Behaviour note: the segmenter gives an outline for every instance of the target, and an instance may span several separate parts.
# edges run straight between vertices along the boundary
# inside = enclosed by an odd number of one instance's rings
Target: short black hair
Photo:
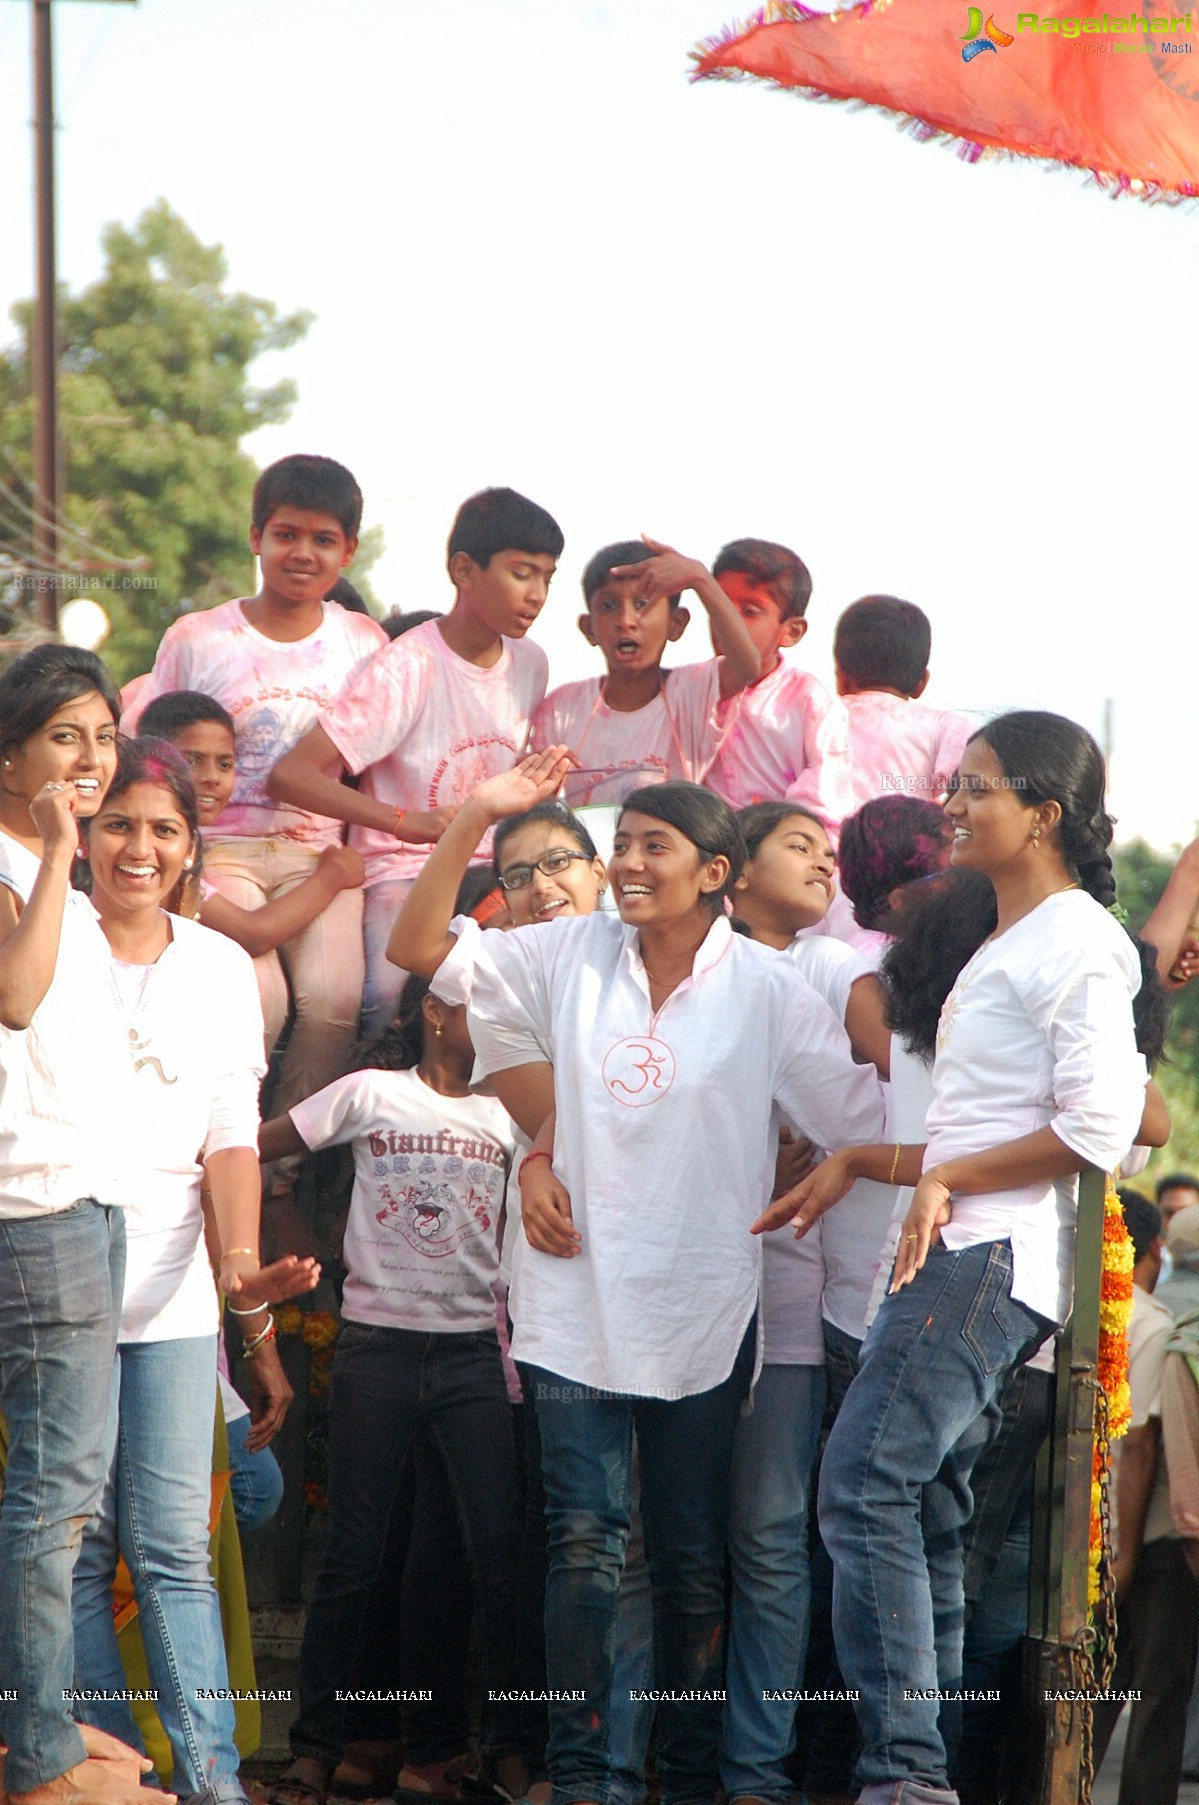
[[[1178,1188],[1192,1190],[1199,1194],[1199,1180],[1192,1174],[1181,1172],[1175,1172],[1164,1176],[1157,1181],[1155,1191],[1156,1201],[1160,1204],[1162,1197],[1167,1191]]]
[[[748,805],[737,811],[736,817],[744,840],[747,860],[755,859],[764,841],[786,821],[795,818],[813,823],[827,833],[824,823],[810,808],[782,800],[770,799]]]
[[[493,556],[502,551],[511,550],[559,558],[565,542],[562,531],[552,516],[542,507],[509,488],[494,487],[483,490],[468,498],[459,509],[452,526],[447,546],[447,564],[457,552],[465,552],[480,568],[486,568]]]
[[[407,612],[394,610],[380,622],[388,638],[393,642],[416,627],[424,624],[428,621],[442,618],[442,612],[435,610],[415,610]]]
[[[837,858],[842,890],[853,906],[854,920],[867,929],[880,929],[890,916],[890,893],[943,869],[948,863],[953,836],[953,822],[939,806],[916,796],[894,793],[871,799],[843,821]]]
[[[369,616],[370,610],[364,598],[356,587],[347,578],[341,576],[326,595],[324,599],[336,603],[348,612]]]
[[[292,454],[268,466],[256,480],[252,502],[252,524],[261,533],[274,511],[284,506],[329,514],[337,519],[347,538],[356,538],[361,522],[363,500],[360,488],[350,471],[331,458],[313,454]]]
[[[742,574],[755,584],[766,588],[778,606],[780,620],[797,617],[803,619],[812,591],[812,579],[808,568],[795,552],[783,545],[755,538],[745,538],[728,543],[721,549],[712,567],[716,579],[726,572]]]
[[[542,822],[548,822],[559,828],[574,841],[579,850],[592,859],[598,856],[595,844],[582,818],[556,798],[550,798],[517,815],[504,818],[496,825],[493,836],[493,862],[491,883],[498,883],[503,847],[514,833],[527,826]]]
[[[1118,1194],[1123,1210],[1125,1223],[1133,1244],[1134,1260],[1138,1262],[1149,1252],[1153,1242],[1161,1234],[1162,1214],[1158,1207],[1136,1189],[1120,1185]]]
[[[908,696],[916,689],[928,667],[931,644],[931,626],[925,613],[913,603],[889,595],[870,595],[853,602],[842,614],[835,629],[834,656],[839,669],[860,688],[894,688]]]
[[[642,539],[612,543],[600,548],[587,563],[582,576],[582,588],[588,608],[594,597],[609,580],[613,568],[627,565],[644,563],[654,556]],[[670,607],[677,606],[682,596],[680,592],[669,597]]]
[[[179,690],[165,693],[152,699],[142,712],[138,722],[138,738],[155,737],[173,743],[176,735],[197,724],[207,722],[217,724],[227,729],[231,736],[235,736],[234,722],[228,712],[216,698],[199,691]]]

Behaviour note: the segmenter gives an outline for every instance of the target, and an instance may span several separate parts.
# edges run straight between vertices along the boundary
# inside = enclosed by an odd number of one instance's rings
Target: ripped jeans
[[[610,1714],[617,1631],[617,1602],[630,1522],[630,1459],[634,1425],[640,1458],[642,1511],[654,1606],[654,1689],[696,1696],[659,1702],[657,1761],[664,1805],[710,1805],[718,1784],[725,1609],[724,1556],[735,1428],[752,1372],[757,1324],[751,1322],[728,1378],[709,1391],[670,1401],[601,1392],[532,1366],[526,1370],[541,1437],[547,1513],[549,1567],[546,1590],[547,1680],[551,1692],[548,1761],[556,1805],[586,1800],[612,1805]]]

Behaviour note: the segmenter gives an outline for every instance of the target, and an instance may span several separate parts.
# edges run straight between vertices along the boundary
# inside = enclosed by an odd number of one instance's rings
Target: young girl
[[[786,1800],[792,1787],[783,1765],[795,1742],[793,1693],[802,1686],[809,1617],[808,1489],[825,1407],[825,1349],[821,1298],[828,1287],[830,1307],[850,1311],[872,1268],[892,1206],[893,1189],[866,1182],[842,1204],[846,1234],[832,1237],[826,1261],[817,1233],[798,1241],[788,1235],[766,1237],[763,1247],[762,1293],[763,1365],[754,1388],[752,1411],[736,1425],[728,1548],[732,1583],[726,1699],[721,1746],[721,1779],[730,1800]],[[832,896],[835,855],[822,824],[787,802],[762,802],[738,812],[748,857],[734,887],[735,913],[756,940],[789,956],[845,1027],[857,1058],[875,1062],[885,1078],[889,1043],[879,983],[859,953],[832,936],[805,936],[801,931],[823,921]],[[803,1158],[805,1143],[780,1158],[780,1175],[795,1154]]]
[[[330,1415],[330,1524],[325,1561],[308,1614],[301,1652],[300,1713],[291,1730],[292,1763],[272,1796],[288,1804],[322,1799],[343,1745],[338,1691],[349,1684],[364,1608],[383,1553],[388,1522],[409,1445],[421,1425],[435,1442],[457,1499],[475,1580],[480,1665],[485,1697],[481,1741],[485,1757],[504,1754],[511,1712],[494,1696],[511,1687],[518,1518],[512,1421],[496,1332],[492,1286],[498,1271],[497,1235],[512,1144],[503,1107],[470,1091],[473,1054],[463,1011],[432,996],[426,979],[409,977],[395,1026],[365,1051],[362,1066],[263,1127],[259,1146],[265,1159],[346,1143],[354,1146],[355,1182],[344,1246],[343,1328],[334,1361]]]
[[[752,1374],[760,1273],[749,1221],[772,1185],[774,1112],[823,1143],[846,1131],[854,1141],[883,1117],[876,1075],[854,1064],[840,1024],[788,962],[732,933],[723,906],[745,858],[739,827],[726,803],[694,785],[670,783],[633,792],[619,818],[609,873],[622,912],[489,937],[480,950],[470,1012],[479,1065],[526,1130],[535,1133],[556,1106],[555,1173],[543,1159],[525,1166],[524,1235],[514,1256],[514,1355],[528,1364],[541,1431],[551,1546],[546,1617],[551,1704],[549,1762],[556,1798],[603,1801],[610,1795],[609,1723],[617,1588],[628,1529],[628,1465],[634,1427],[640,1453],[647,1550],[654,1592],[655,1684],[660,1687],[658,1766],[665,1801],[710,1797],[716,1789],[724,1610],[724,1547],[734,1426]]]
[[[210,1695],[228,1687],[219,1606],[209,1570],[209,1514],[218,1310],[203,1234],[201,1179],[208,1185],[220,1247],[220,1284],[232,1309],[244,1318],[247,1355],[273,1354],[267,1304],[313,1288],[319,1269],[291,1256],[263,1270],[258,1263],[257,1085],[262,1071],[261,1018],[253,972],[246,955],[221,935],[166,913],[163,906],[199,855],[197,804],[185,764],[166,742],[123,742],[114,779],[87,832],[92,900],[104,934],[103,975],[124,1030],[121,1062],[132,1078],[133,1107],[124,1120],[121,1185],[127,1220],[127,1260],[109,1428],[110,1467],[98,1510],[85,1531],[74,1579],[75,1685],[94,1694],[79,1710],[91,1721],[135,1743],[111,1612],[111,1587],[120,1554],[132,1573],[147,1664],[173,1755],[177,1791],[242,1805],[231,1701]]]
[[[835,1564],[834,1623],[842,1672],[858,1695],[860,1796],[868,1801],[952,1799],[937,1694],[960,1684],[963,1607],[960,1529],[970,1510],[970,1476],[1007,1374],[1051,1333],[1070,1305],[1077,1172],[1087,1163],[1111,1170],[1134,1139],[1144,1106],[1146,1068],[1135,1046],[1131,1001],[1140,980],[1136,953],[1104,906],[1114,900],[1102,757],[1090,735],[1057,715],[1018,713],[998,717],[968,743],[946,811],[954,827],[953,862],[989,876],[997,899],[997,929],[966,964],[940,1016],[926,1147],[896,1147],[896,1176],[917,1187],[900,1233],[891,1285],[862,1349],[862,1363],[830,1436],[819,1485],[821,1529]],[[819,1171],[796,1190],[801,1223],[819,1207]]]
[[[605,871],[582,819],[551,797],[571,768],[563,746],[552,746],[478,786],[460,809],[418,875],[392,931],[387,955],[397,964],[432,978],[435,992],[447,1001],[468,1003],[483,936],[481,921],[459,916],[451,926],[456,889],[486,831],[492,830],[497,887],[493,903],[509,926],[532,926],[594,913],[605,888]],[[620,1582],[616,1649],[612,1691],[612,1796],[615,1805],[638,1800],[644,1791],[644,1763],[654,1710],[630,1696],[649,1683],[652,1634],[649,1594],[634,1476],[632,1504],[633,1529]],[[536,1414],[527,1396],[521,1415],[527,1485],[518,1600],[518,1665],[524,1687],[545,1691],[545,1504]],[[543,1703],[534,1703],[524,1712],[523,1743],[530,1780],[528,1795],[539,1805],[549,1796],[544,1766],[547,1720]],[[513,1178],[508,1187],[502,1263],[505,1283],[511,1276],[512,1253],[520,1238],[520,1186]],[[512,1124],[518,1159],[530,1153],[530,1141]]]
[[[107,947],[88,902],[69,886],[82,821],[99,809],[115,769],[120,698],[104,666],[92,653],[46,644],[15,660],[0,677],[0,1402],[7,1430],[7,1462],[0,1517],[0,1742],[6,1743],[9,1796],[43,1805],[71,1796],[91,1805],[137,1800],[142,1762],[126,1748],[124,1766],[114,1759],[112,1739],[76,1725],[66,1702],[74,1678],[70,1599],[78,1526],[95,1508],[103,1477],[103,1441],[124,1272],[124,1224],[117,1167],[132,1115],[132,1081],[123,1030],[106,980]]]

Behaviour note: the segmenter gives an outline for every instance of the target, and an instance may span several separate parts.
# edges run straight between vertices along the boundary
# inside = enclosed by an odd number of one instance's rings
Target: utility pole
[[[57,561],[57,520],[60,500],[57,407],[57,324],[55,235],[53,62],[51,0],[33,0],[36,257],[36,293],[32,350],[34,410],[35,558],[40,571],[48,578]],[[38,585],[38,616],[40,625],[53,634],[57,627],[57,597],[49,579]]]

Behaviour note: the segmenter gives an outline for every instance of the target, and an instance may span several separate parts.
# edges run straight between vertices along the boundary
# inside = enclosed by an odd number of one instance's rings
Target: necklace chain
[[[110,984],[119,1010],[125,1021],[131,1057],[135,1074],[145,1067],[153,1068],[161,1084],[170,1085],[177,1083],[177,1077],[168,1077],[158,1057],[148,1052],[149,1036],[138,1032],[138,1019],[145,1004],[150,983],[157,966],[152,962],[145,970],[132,1011],[126,1004],[111,963],[109,969]]]

